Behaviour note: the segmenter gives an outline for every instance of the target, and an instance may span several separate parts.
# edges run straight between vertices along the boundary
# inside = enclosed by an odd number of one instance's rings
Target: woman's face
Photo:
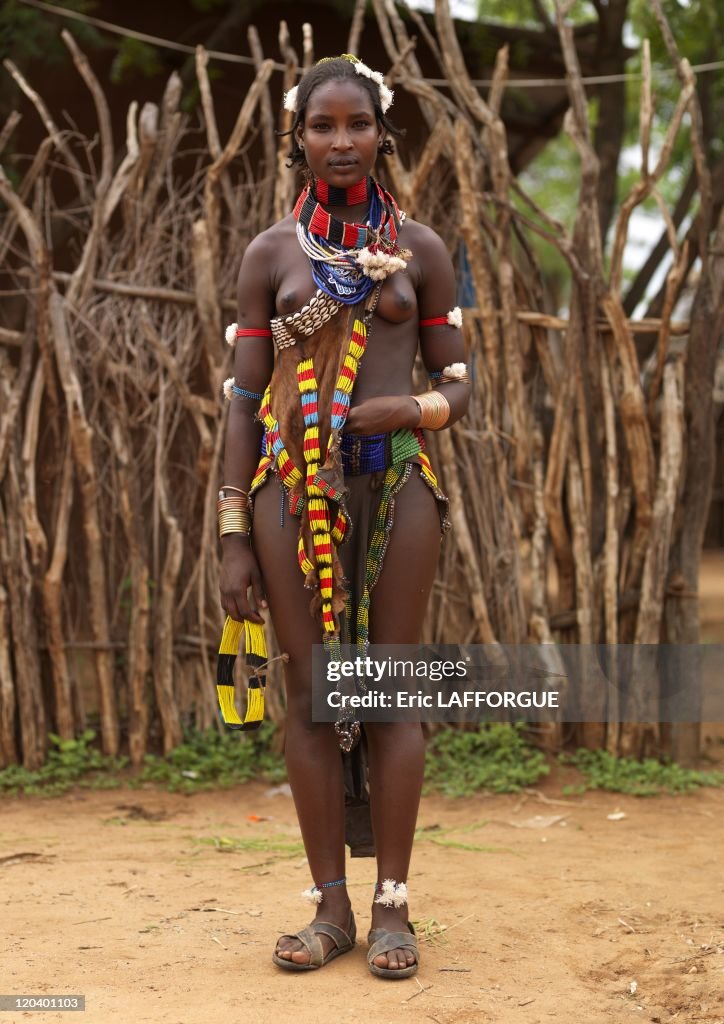
[[[371,172],[385,132],[377,123],[371,98],[364,87],[351,80],[342,79],[326,82],[314,88],[307,102],[303,127],[299,130],[298,139],[304,150],[308,167],[316,176],[338,187],[349,187]]]

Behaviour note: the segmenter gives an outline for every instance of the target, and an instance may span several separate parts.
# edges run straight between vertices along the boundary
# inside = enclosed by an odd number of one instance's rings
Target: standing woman
[[[316,969],[354,946],[356,927],[345,883],[345,834],[353,856],[377,856],[377,882],[371,901],[368,964],[374,975],[403,978],[418,970],[417,940],[408,916],[406,883],[423,777],[424,741],[420,723],[359,723],[344,715],[334,724],[312,722],[312,647],[322,642],[332,659],[342,643],[418,644],[437,564],[441,535],[448,526],[447,505],[425,453],[422,428],[445,429],[465,413],[470,394],[453,269],[445,245],[433,230],[407,218],[371,174],[378,155],[392,150],[388,134],[401,134],[385,116],[393,97],[379,74],[349,55],[319,61],[284,98],[293,115],[291,162],[304,168],[308,181],[290,214],[252,240],[244,254],[238,280],[238,322],[226,335],[236,343],[234,376],[225,389],[231,401],[225,452],[225,484],[220,495],[222,544],[221,593],[223,607],[232,619],[263,623],[259,609],[268,607],[280,647],[290,656],[285,666],[287,721],[284,756],[314,885],[304,894],[318,909],[310,926],[279,938],[272,960],[283,969]],[[413,398],[411,381],[418,345],[433,388]]]

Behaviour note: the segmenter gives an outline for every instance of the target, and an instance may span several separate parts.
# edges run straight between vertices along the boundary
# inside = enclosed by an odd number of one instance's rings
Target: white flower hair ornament
[[[383,75],[379,72],[374,71],[367,65],[352,55],[343,54],[343,58],[349,60],[353,65],[356,73],[368,78],[376,84],[379,91],[381,109],[384,115],[392,104],[394,99],[394,94],[384,82]],[[283,106],[285,110],[295,113],[298,108],[298,86],[294,86],[284,94]],[[334,58],[324,58],[325,61]]]
[[[374,71],[362,61],[357,60],[354,63],[355,72],[368,78],[374,82],[378,87],[380,98],[380,105],[384,115],[392,104],[394,99],[394,94],[384,83],[382,73]]]
[[[297,108],[297,104],[298,86],[294,86],[289,91],[285,93],[283,106],[286,111],[295,112]]]

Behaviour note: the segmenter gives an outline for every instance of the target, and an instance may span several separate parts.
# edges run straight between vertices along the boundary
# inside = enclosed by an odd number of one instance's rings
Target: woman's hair
[[[368,94],[372,103],[376,119],[391,135],[404,136],[405,130],[396,127],[382,111],[378,85],[370,79],[356,72],[352,62],[342,57],[335,57],[317,63],[305,73],[298,84],[297,99],[297,108],[290,131],[278,133],[282,135],[292,134],[292,147],[288,155],[287,166],[306,165],[305,151],[299,146],[296,134],[297,128],[303,125],[307,103],[312,92],[317,86],[336,80],[349,80],[354,82]],[[391,139],[385,138],[379,151],[386,155],[394,152],[394,146]]]

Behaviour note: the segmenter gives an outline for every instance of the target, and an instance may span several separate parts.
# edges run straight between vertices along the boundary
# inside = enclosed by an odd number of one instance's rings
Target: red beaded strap
[[[446,313],[446,315],[423,319],[418,322],[421,327],[443,325],[447,325],[449,322]]]
[[[237,338],[251,336],[272,337],[272,331],[269,329],[253,328],[247,329],[238,327],[235,333]]]

